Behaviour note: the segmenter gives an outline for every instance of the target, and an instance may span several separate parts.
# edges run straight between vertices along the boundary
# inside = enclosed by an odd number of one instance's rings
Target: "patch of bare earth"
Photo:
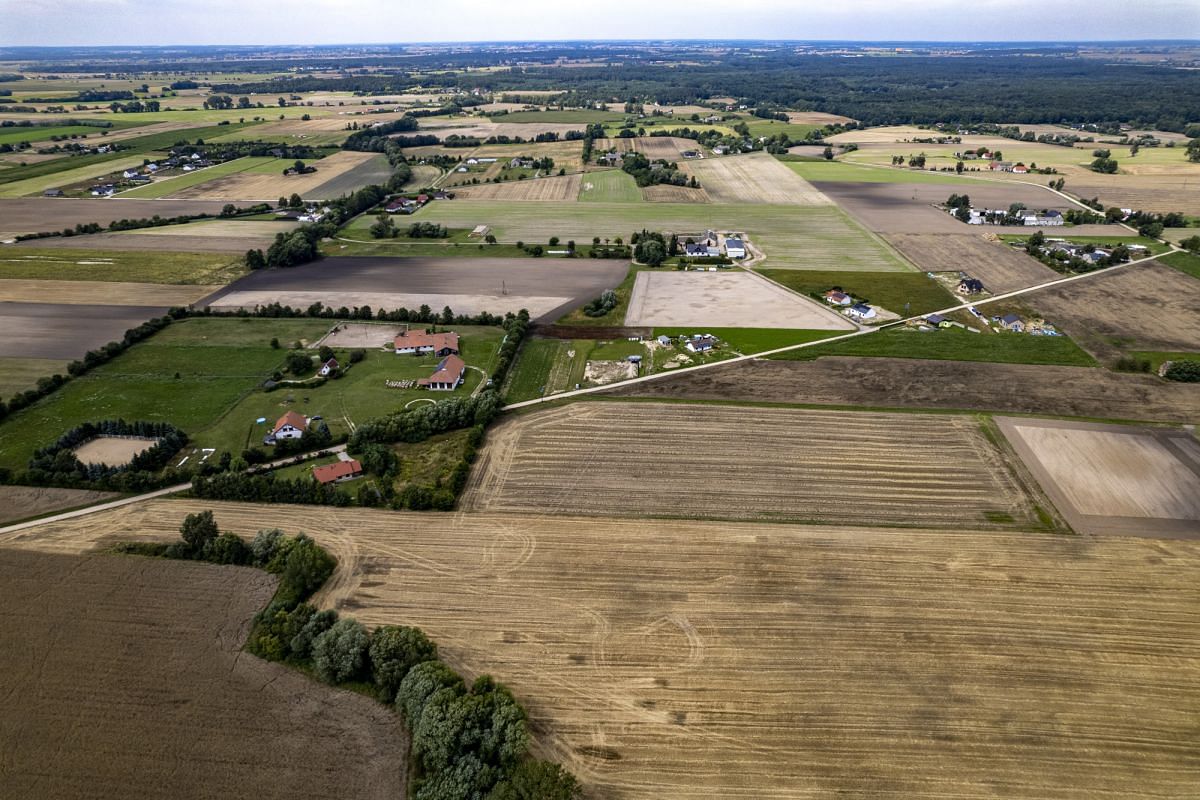
[[[6,485],[0,487],[0,523],[6,523],[50,513],[98,503],[116,498],[116,493],[77,489],[70,489]]]

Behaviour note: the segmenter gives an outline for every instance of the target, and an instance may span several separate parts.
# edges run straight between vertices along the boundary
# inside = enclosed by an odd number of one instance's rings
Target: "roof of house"
[[[933,325],[940,325],[945,319],[944,315],[936,314],[930,314],[925,318],[927,322]]]
[[[424,348],[431,348],[435,351],[449,348],[455,351],[459,351],[459,335],[453,332],[431,334],[423,332],[404,331],[393,339],[396,349],[407,348],[419,349]]]
[[[272,430],[274,434],[286,426],[290,425],[295,428],[303,431],[307,429],[307,419],[302,415],[294,411],[289,411],[281,416]]]
[[[852,310],[857,313],[864,314],[870,313],[873,309],[868,305],[861,303],[859,303],[852,306]]]
[[[339,364],[336,358],[334,356],[322,364],[324,368],[334,369],[338,368]]]
[[[435,383],[452,383],[457,381],[462,375],[465,370],[465,362],[456,355],[448,355],[439,362],[437,369],[429,378],[420,380],[419,385],[427,385]]]
[[[1001,322],[1008,325],[1021,321],[1021,318],[1017,315],[1013,313],[1010,313],[1001,318]]]
[[[323,484],[360,474],[362,470],[361,463],[354,459],[346,461],[340,460],[331,464],[314,467],[313,476],[317,481]]]
[[[735,238],[727,238],[725,242],[727,249],[731,247],[736,248],[745,248],[742,240]]]

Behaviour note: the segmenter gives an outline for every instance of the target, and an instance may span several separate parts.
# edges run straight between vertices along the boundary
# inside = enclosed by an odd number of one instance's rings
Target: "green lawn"
[[[487,223],[501,242],[543,242],[553,235],[564,241],[590,242],[593,237],[628,239],[632,232],[644,229],[681,232],[701,232],[707,229],[743,231],[765,251],[769,265],[801,268],[907,272],[911,270],[897,254],[835,207],[601,202],[565,203],[512,202],[458,199],[453,201],[431,203],[412,217],[416,220],[440,223],[450,228],[467,229]]]
[[[555,339],[529,338],[522,344],[518,358],[505,383],[504,396],[506,402],[518,402],[539,397],[547,387],[547,380],[557,360],[561,357],[565,357],[565,352],[569,347],[569,340]]]
[[[760,269],[758,273],[795,291],[823,301],[823,293],[835,287],[862,300],[903,316],[922,314],[957,305],[961,302],[955,298],[938,283],[923,273],[820,271],[814,270]]]
[[[34,387],[38,379],[56,374],[66,374],[67,361],[49,359],[0,357],[0,399],[6,399],[17,393]]]
[[[584,174],[579,197],[579,201],[621,203],[643,203],[642,193],[632,176],[621,170],[606,170]]]
[[[1157,259],[1163,263],[1200,280],[1200,255],[1184,252],[1174,252]]]
[[[673,337],[698,333],[710,333],[739,353],[750,354],[822,339],[842,333],[838,331],[791,329],[739,328],[711,328],[707,327],[677,328],[656,328],[653,331],[654,336],[665,335]]]
[[[1144,351],[1130,351],[1126,355],[1139,359],[1144,359],[1149,361],[1151,366],[1151,373],[1156,375],[1159,368],[1164,361],[1187,360],[1200,360],[1200,352],[1182,352]]]
[[[783,158],[784,163],[803,178],[810,181],[892,183],[968,184],[972,181],[967,178],[962,178],[950,173],[894,169],[879,167],[864,166],[837,161],[794,161]]]
[[[246,270],[241,256],[227,253],[186,253],[163,251],[127,251],[10,247],[0,251],[0,278],[15,279],[43,279],[89,281],[106,281],[198,285],[216,285],[228,283],[244,274]]]
[[[165,178],[143,186],[139,186],[120,193],[121,198],[158,198],[170,196],[172,193],[222,177],[250,170],[261,165],[280,161],[272,157],[244,157],[176,176]]]
[[[1095,366],[1096,361],[1066,336],[1046,337],[1012,333],[978,334],[956,329],[946,329],[924,333],[912,329],[894,328],[835,342],[780,354],[770,358],[782,360],[811,360],[825,355],[973,361],[1046,365]]]

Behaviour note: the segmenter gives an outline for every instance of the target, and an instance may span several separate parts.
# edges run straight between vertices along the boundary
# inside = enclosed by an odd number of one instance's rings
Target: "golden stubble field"
[[[715,203],[817,206],[832,205],[832,201],[787,166],[766,153],[754,153],[744,155],[688,161],[681,164],[681,169],[696,179]]]
[[[840,527],[480,514],[435,514],[159,500],[0,538],[4,546],[73,552],[110,539],[173,538],[184,514],[212,507],[221,526],[246,536],[266,525],[307,532],[337,554],[341,568],[320,600],[366,622],[418,624],[437,640],[443,657],[470,676],[488,672],[512,688],[531,714],[539,755],[560,760],[584,781],[588,798],[965,798],[1027,797],[1119,800],[1190,796],[1200,770],[1195,721],[1200,714],[1200,542],[983,532],[966,525],[953,534],[877,528],[852,513]],[[668,492],[675,476],[662,475],[659,484]]]
[[[977,418],[965,415],[916,415],[698,405],[598,402],[582,403],[505,420],[491,430],[468,485],[461,507],[475,511],[649,516],[938,527],[953,530],[965,526],[1036,527],[1036,506],[1046,505],[1030,480],[986,437]]]
[[[582,176],[578,173],[562,176],[555,176],[517,181],[454,187],[454,192],[463,199],[478,200],[493,200],[526,202],[530,201],[547,202],[576,202],[580,188]]]
[[[273,200],[281,196],[289,196],[294,193],[303,196],[330,181],[374,158],[376,154],[350,151],[341,151],[311,163],[317,168],[316,172],[303,175],[283,176],[282,170],[266,174],[248,171],[217,178],[173,193],[174,197],[182,199],[231,200]]]

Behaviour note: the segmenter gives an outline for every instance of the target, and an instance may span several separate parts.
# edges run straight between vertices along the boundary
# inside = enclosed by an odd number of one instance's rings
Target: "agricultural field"
[[[583,201],[612,203],[632,203],[643,202],[642,191],[637,185],[633,177],[621,170],[605,170],[588,173],[581,182],[577,200]]]
[[[632,143],[632,148],[642,153],[652,161],[661,159],[670,162],[684,162],[682,152],[687,151],[699,151],[703,149],[693,140],[674,137],[663,137],[644,137],[627,140]]]
[[[824,304],[824,293],[836,287],[860,300],[903,316],[923,314],[958,305],[963,302],[944,290],[940,284],[923,273],[905,272],[861,272],[776,269],[759,269],[759,273],[773,281]]]
[[[25,519],[86,506],[114,499],[120,496],[115,493],[80,489],[70,489],[43,487],[9,486],[0,486],[0,524],[5,524]],[[4,387],[0,385],[0,397],[7,397],[9,393]]]
[[[1132,427],[1034,419],[1000,418],[997,422],[1023,460],[1075,529],[1091,534],[1156,535],[1200,535],[1200,441],[1188,432],[1176,429]]]
[[[258,168],[270,165],[275,169],[281,170],[287,162],[271,157],[243,157],[166,178],[157,179],[152,183],[120,192],[120,198],[141,198],[152,199],[172,197],[182,190],[220,178],[248,171],[258,171]]]
[[[66,375],[66,368],[69,361],[64,359],[20,357],[0,357],[0,400],[4,400],[17,393],[34,387],[38,379],[58,373]]]
[[[96,126],[64,124],[62,125],[45,125],[25,127],[10,127],[0,128],[0,145],[7,144],[16,145],[21,142],[41,143],[56,137],[63,137],[97,135],[104,129]]]
[[[820,304],[795,294],[760,276],[740,270],[726,270],[717,272],[685,271],[642,271],[637,274],[624,324],[630,326],[701,326],[839,330],[848,331],[857,328],[853,323]]]
[[[0,358],[26,358],[70,361],[81,357],[89,350],[122,338],[124,332],[139,325],[148,319],[166,313],[168,307],[99,305],[33,302],[5,302],[0,320]]]
[[[246,272],[242,259],[219,253],[164,252],[162,243],[156,243],[156,251],[132,251],[91,249],[66,251],[43,247],[45,241],[39,240],[28,246],[0,249],[0,279],[72,281],[105,281],[209,286],[229,283]],[[92,242],[96,236],[74,237],[81,242]],[[114,234],[108,241],[125,239]],[[193,223],[182,228],[200,225]]]
[[[222,285],[174,285],[154,283],[134,283],[111,281],[85,281],[0,278],[0,302],[17,303],[158,307],[188,306],[221,289]]]
[[[983,435],[977,420],[971,417],[887,415],[714,406],[606,403],[576,404],[503,422],[491,431],[461,505],[476,512],[560,513],[620,516],[632,513],[647,516],[834,523],[849,512],[876,525],[1039,527],[1034,508],[1040,501]],[[620,447],[602,446],[619,436]]]
[[[670,203],[711,203],[711,199],[703,187],[696,188],[664,184],[660,184],[641,188],[642,198],[647,202]]]
[[[1177,175],[1103,175],[1089,172],[1067,181],[1065,190],[1081,198],[1097,198],[1104,205],[1166,213],[1176,211],[1195,216],[1200,215],[1200,175],[1181,176]]]
[[[590,202],[558,205],[550,215],[541,205],[491,201],[455,200],[451,202],[432,203],[414,215],[414,220],[440,223],[450,228],[468,229],[487,223],[502,242],[542,242],[553,236],[584,243],[597,236],[604,238],[629,237],[632,232],[643,228],[692,234],[709,229],[745,231],[766,256],[771,267],[904,271],[910,269],[889,247],[833,207],[768,206],[664,203],[643,204]]]
[[[515,180],[496,183],[456,187],[455,192],[459,199],[480,201],[521,202],[527,201],[550,202],[574,202],[580,194],[581,182],[581,175],[577,173],[564,176],[556,176],[525,180]]]
[[[780,800],[802,796],[939,796],[978,800],[1003,795],[1074,797],[1187,796],[1200,754],[1191,733],[1200,705],[1191,682],[1200,624],[1193,612],[1200,554],[1197,542],[1110,537],[1093,539],[956,526],[952,532],[883,528],[849,508],[837,527],[487,514],[400,514],[350,508],[318,513],[309,508],[158,500],[80,521],[50,524],[16,534],[25,545],[79,550],[117,539],[174,539],[183,514],[214,507],[219,525],[246,537],[261,528],[264,512],[284,530],[304,530],[337,555],[343,576],[317,602],[352,613],[366,624],[417,624],[439,643],[440,656],[470,679],[486,672],[513,689],[531,715],[535,754],[561,762],[582,780],[588,796],[641,800],[718,794],[736,800]],[[685,475],[653,475],[647,483],[663,491],[688,482]]]
[[[1101,360],[1112,360],[1129,351],[1167,351],[1200,353],[1200,282],[1183,273],[1152,260],[1097,275],[1091,279],[1058,286],[1029,295],[1028,302],[1058,325],[1081,345]]]
[[[1057,279],[1060,275],[1034,258],[1002,242],[989,241],[986,235],[975,233],[943,234],[915,234],[893,233],[883,237],[907,258],[923,270],[931,272],[963,272],[982,281],[987,291],[994,294],[1005,293]]]
[[[284,793],[293,798],[322,798],[348,791],[356,797],[400,797],[405,789],[406,737],[398,717],[373,699],[327,687],[286,666],[259,660],[240,651],[253,616],[270,601],[276,579],[258,570],[99,554],[71,555],[0,548],[0,571],[5,577],[0,613],[13,623],[0,656],[1,680],[7,696],[4,719],[6,793],[22,797],[169,796],[183,799]],[[259,757],[247,760],[248,749]]]
[[[205,213],[218,215],[224,204],[219,202],[150,200],[127,200],[115,197],[101,201],[94,199],[38,198],[0,199],[0,240],[22,234],[56,230],[94,222],[106,227],[116,220],[147,218],[157,214],[164,217]]]
[[[1200,255],[1183,252],[1176,252],[1160,257],[1157,261],[1192,277],[1200,279]]]
[[[365,164],[370,164],[370,174],[375,174],[378,156],[374,154],[349,151],[340,151],[317,161],[305,162],[317,168],[317,172],[301,175],[283,176],[283,163],[267,172],[263,172],[270,164],[258,165],[247,170],[181,189],[173,194],[176,198],[252,202],[273,202],[281,196],[288,197],[293,193],[306,197],[322,194],[323,186]]]
[[[764,152],[744,155],[689,161],[681,165],[683,171],[695,177],[713,202],[732,204],[760,204],[814,206],[830,205],[831,201],[800,176],[776,159]]]
[[[972,184],[977,182],[951,174],[925,171],[893,169],[892,168],[857,164],[844,161],[793,161],[784,159],[783,163],[801,177],[808,181],[835,182],[901,183]]]
[[[41,195],[46,189],[66,187],[136,166],[141,167],[146,156],[141,153],[93,162],[84,165],[55,171],[45,174],[4,183],[0,187],[0,198],[15,198]]]
[[[440,311],[445,305],[462,314],[516,312],[525,307],[534,319],[552,319],[618,285],[628,270],[628,262],[604,259],[550,259],[486,257],[420,258],[350,256],[333,257],[284,270],[261,270],[250,274],[207,302],[218,309],[249,308],[277,302],[303,309],[317,301],[336,308],[368,305],[375,309],[419,308],[423,304]]]

